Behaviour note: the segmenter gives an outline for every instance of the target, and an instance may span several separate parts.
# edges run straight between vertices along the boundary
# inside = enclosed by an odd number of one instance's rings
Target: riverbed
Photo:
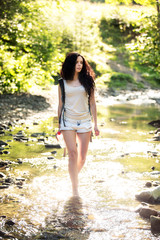
[[[14,126],[10,126],[1,136],[0,139],[9,145],[4,146],[0,160],[9,164],[1,168],[0,171],[5,176],[1,178],[1,185],[5,185],[3,178],[8,180],[8,187],[0,190],[0,207],[1,231],[4,235],[2,239],[8,238],[25,240],[38,239],[98,239],[102,240],[119,239],[130,240],[141,239],[146,240],[158,238],[151,233],[149,221],[140,217],[136,210],[140,203],[135,198],[136,193],[145,189],[145,183],[148,181],[153,182],[159,182],[159,175],[153,173],[160,170],[160,143],[154,140],[154,128],[147,123],[153,120],[158,119],[160,115],[160,110],[159,106],[151,103],[143,105],[121,103],[112,105],[98,105],[98,114],[99,126],[101,133],[99,137],[93,136],[92,142],[90,142],[86,164],[79,176],[79,185],[80,198],[72,197],[70,180],[68,174],[68,163],[67,156],[63,157],[64,149],[59,147],[55,137],[57,122],[57,118],[48,117],[36,122],[20,122]],[[155,208],[160,210],[159,204]]]

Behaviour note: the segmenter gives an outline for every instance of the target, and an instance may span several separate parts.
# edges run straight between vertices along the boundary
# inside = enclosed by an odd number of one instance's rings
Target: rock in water
[[[151,225],[151,229],[152,233],[160,233],[160,217],[156,216],[151,216],[150,219]]]
[[[140,216],[144,218],[148,218],[149,219],[151,215],[156,216],[158,216],[158,212],[155,210],[148,207],[142,207],[139,212]]]
[[[45,147],[48,148],[57,148],[57,149],[62,147],[58,144],[45,144]]]
[[[9,145],[5,142],[1,140],[0,141],[0,146],[6,146]]]
[[[154,127],[159,128],[160,126],[160,120],[155,120],[148,123],[148,124]]]
[[[160,203],[160,186],[157,187],[150,191],[144,191],[139,194],[138,193],[135,197],[137,198],[137,200],[146,202],[151,203]]]

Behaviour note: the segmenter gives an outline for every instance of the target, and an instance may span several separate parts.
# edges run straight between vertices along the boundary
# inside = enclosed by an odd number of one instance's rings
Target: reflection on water
[[[10,154],[1,156],[2,161],[9,160],[15,162],[6,168],[0,168],[1,172],[12,179],[12,183],[8,188],[0,190],[0,227],[2,232],[13,236],[17,239],[83,239],[98,239],[102,240],[111,239],[144,239],[156,239],[151,233],[149,223],[140,218],[138,214],[133,211],[139,204],[135,199],[135,195],[139,190],[143,189],[144,185],[147,180],[158,180],[157,176],[151,177],[148,173],[154,165],[155,170],[159,170],[160,153],[159,152],[159,142],[152,141],[152,137],[149,133],[153,128],[147,123],[159,117],[159,109],[152,106],[144,107],[128,105],[116,105],[118,106],[99,107],[99,117],[101,136],[93,138],[93,142],[90,145],[86,164],[79,177],[80,187],[80,198],[75,198],[71,197],[71,185],[68,173],[68,164],[67,157],[63,158],[63,149],[53,149],[46,148],[44,143],[57,143],[55,137],[55,125],[50,118],[39,125],[29,126],[21,125],[5,133],[5,136],[1,136],[1,140],[5,141],[9,141],[9,148]],[[28,139],[28,141],[17,142],[12,138],[19,131],[23,131],[23,133]],[[7,219],[12,219],[15,225],[11,226],[5,225]],[[19,164],[17,158],[21,160],[23,164]],[[159,153],[154,157],[152,152]],[[4,178],[0,178],[1,185]],[[32,134],[36,133],[37,137]]]

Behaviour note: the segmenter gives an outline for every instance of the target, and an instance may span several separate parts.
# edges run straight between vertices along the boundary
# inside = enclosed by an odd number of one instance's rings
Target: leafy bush
[[[141,34],[134,43],[134,50],[129,52],[137,59],[150,69],[150,75],[159,73],[159,67],[160,57],[158,41],[159,41],[156,25],[150,32],[148,22],[146,25],[137,20],[140,16],[142,12],[131,7],[113,5],[101,3],[93,3],[85,1],[80,1],[24,0],[9,0],[0,0],[0,7],[1,14],[0,19],[1,23],[0,34],[0,94],[25,91],[30,87],[36,84],[42,86],[52,83],[57,84],[61,65],[67,53],[73,51],[77,51],[84,55],[94,69],[98,78],[103,86],[106,81],[108,84],[110,75],[114,71],[106,63],[106,59],[115,57],[116,53],[128,60],[128,56],[123,52],[118,53],[118,49],[127,42],[132,38],[140,34],[134,30],[142,26],[141,30]],[[116,74],[117,80],[111,78],[110,85],[116,85],[119,87],[126,86],[127,83],[132,83],[132,79]],[[156,81],[159,82],[158,76]]]
[[[134,83],[135,81],[133,77],[131,75],[122,73],[115,73],[111,76],[110,81],[108,85],[109,88],[115,88],[124,89],[126,88],[128,83]]]
[[[148,17],[144,18],[142,23],[141,28],[139,31],[139,36],[130,44],[128,48],[133,55],[134,55],[136,60],[139,64],[140,65],[144,67],[146,72],[149,76],[145,78],[148,80],[154,78],[156,82],[160,82],[160,32],[157,27],[157,17],[155,16],[151,16],[153,17]]]

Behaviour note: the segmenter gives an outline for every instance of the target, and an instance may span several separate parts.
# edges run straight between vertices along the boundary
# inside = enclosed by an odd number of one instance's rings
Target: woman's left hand
[[[99,136],[100,132],[97,126],[94,127],[95,135],[95,136]]]

